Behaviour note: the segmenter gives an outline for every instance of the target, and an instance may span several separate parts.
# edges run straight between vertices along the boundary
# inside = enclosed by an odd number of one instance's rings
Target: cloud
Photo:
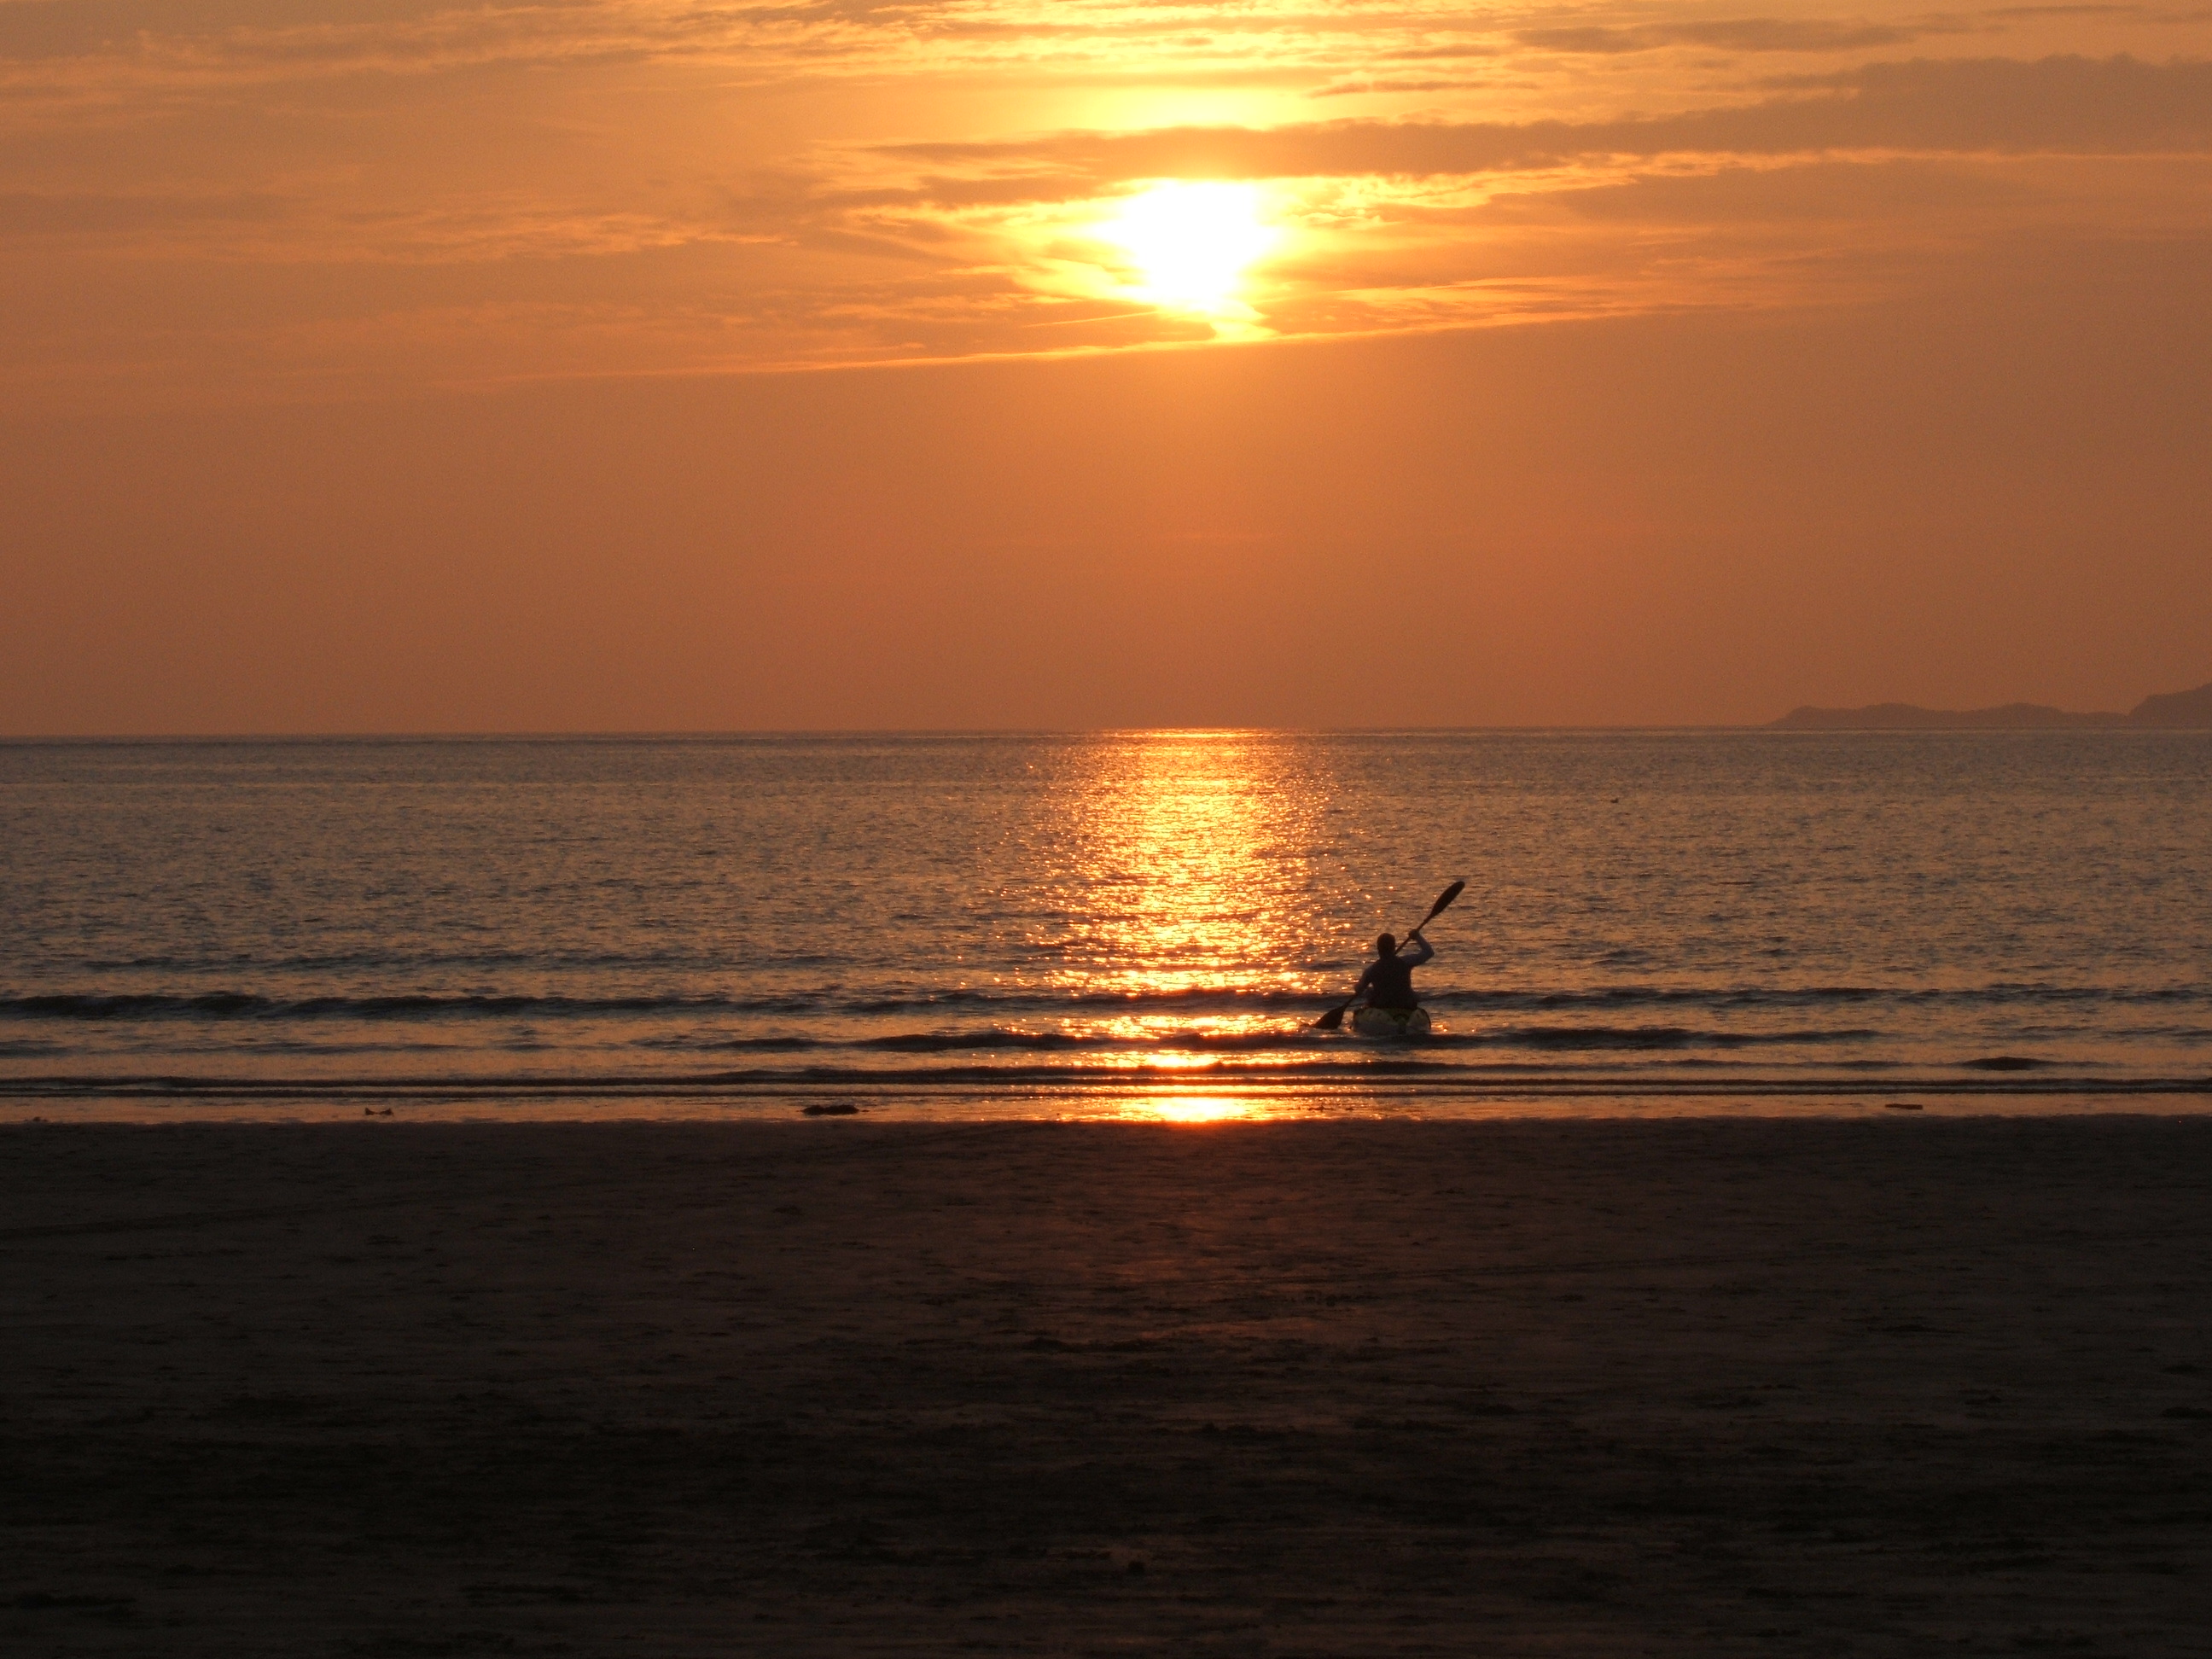
[[[1487,216],[1511,217],[1531,205],[1583,220],[1638,227],[1738,226],[1792,235],[1806,222],[1899,223],[1906,216],[1938,217],[1954,224],[1961,214],[1997,212],[2016,217],[2034,209],[2044,198],[2032,185],[2005,168],[1954,159],[1915,158],[1875,162],[1826,161],[1781,166],[1733,163],[1708,171],[1678,174],[1652,173],[1601,184],[1569,180],[1557,189],[1493,198],[1482,209]]]
[[[1906,26],[1814,20],[1745,19],[1620,27],[1588,26],[1516,30],[1513,38],[1524,46],[1565,53],[1613,55],[1686,46],[1747,52],[1824,52],[1858,50],[1908,43],[1928,33],[1956,32],[1957,25]]]
[[[582,64],[631,59],[710,59],[747,75],[915,73],[951,70],[1019,70],[1051,80],[1114,70],[1128,78],[1155,79],[1256,66],[1334,73],[1467,34],[1466,18],[1428,15],[1420,6],[1379,18],[1356,3],[1256,3],[1230,9],[1120,0],[1079,8],[1034,5],[1021,0],[929,0],[879,5],[863,0],[802,0],[798,3],[749,3],[747,0],[510,0],[462,4],[439,0],[0,0],[0,61],[21,72],[41,64],[58,72],[93,68],[125,78],[256,82],[368,71],[432,73],[496,64]]]
[[[1357,76],[1310,89],[1304,95],[1312,99],[1404,93],[1422,93],[1474,88],[1488,83],[1480,80],[1460,78],[1396,78],[1376,76]]]
[[[524,16],[542,20],[565,15],[572,21],[599,8],[597,0],[535,0],[529,5],[455,4],[450,0],[5,0],[0,6],[0,58],[27,60],[142,52],[153,41],[199,41],[250,50],[257,40],[296,39],[307,33],[359,38],[366,33],[403,34],[434,25],[443,32]]]
[[[1050,6],[1039,0],[0,0],[0,281],[8,384],[33,371],[84,380],[260,375],[290,385],[770,367],[1125,349],[1207,338],[1207,321],[1148,307],[1097,254],[1102,203],[1153,178],[1262,179],[1285,234],[1250,283],[1251,313],[1278,335],[1352,333],[1711,306],[1790,306],[1908,289],[1966,250],[2029,227],[2168,239],[2205,219],[2212,161],[2212,64],[2120,58],[1911,59],[1899,41],[1988,27],[1990,13],[1905,20],[1701,18],[1663,11],[1467,10],[1451,0],[1161,0]],[[1098,129],[1023,133],[1039,109]],[[2067,28],[2051,39],[2141,40]]]
[[[245,193],[204,197],[0,191],[0,236],[133,234],[171,227],[184,228],[228,222],[267,222],[283,216],[289,204],[272,195]]]
[[[1525,123],[1342,121],[1273,127],[1177,127],[1123,133],[1085,131],[996,143],[909,144],[884,147],[879,155],[1017,178],[1024,173],[1087,178],[1100,185],[1152,177],[1290,178],[1370,174],[1399,177],[1460,175],[1547,167],[1591,156],[1655,156],[1674,154],[1769,155],[1840,151],[2027,154],[2198,152],[2212,146],[2212,63],[2150,64],[2124,57],[2100,60],[2065,57],[2028,62],[2002,59],[1929,60],[1880,64],[1789,83],[1794,95],[1662,116],[1593,122],[1542,120]]]

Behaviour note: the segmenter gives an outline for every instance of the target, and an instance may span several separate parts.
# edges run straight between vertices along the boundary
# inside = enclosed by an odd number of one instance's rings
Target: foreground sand
[[[2212,1121],[1934,1121],[1859,1123],[1377,1124],[1184,1129],[1039,1124],[19,1128],[1,1131],[0,1653],[197,1655],[1097,1653],[1255,1654],[2207,1653],[2212,1642]]]

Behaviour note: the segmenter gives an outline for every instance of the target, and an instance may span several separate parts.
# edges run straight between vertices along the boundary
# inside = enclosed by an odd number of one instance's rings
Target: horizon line
[[[1235,725],[1110,725],[1087,726],[857,726],[471,729],[58,732],[0,733],[0,745],[154,744],[665,741],[729,741],[788,738],[1015,738],[1216,734],[1340,737],[1470,734],[1765,732],[1781,736],[1832,736],[1857,732],[1890,736],[1966,732],[1995,734],[2050,732],[2173,732],[2196,728],[2137,724],[2121,715],[2109,725],[1849,726],[1792,726],[1786,716],[1769,722],[1625,723],[1542,723],[1351,726]]]

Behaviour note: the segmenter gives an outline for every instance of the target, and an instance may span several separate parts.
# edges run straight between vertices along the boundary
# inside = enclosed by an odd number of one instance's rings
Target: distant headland
[[[1770,729],[1842,730],[2122,728],[2212,728],[2212,682],[2191,690],[2146,696],[2129,712],[2075,712],[2024,702],[1967,710],[1932,709],[1899,702],[1850,708],[1801,706],[1770,724]]]

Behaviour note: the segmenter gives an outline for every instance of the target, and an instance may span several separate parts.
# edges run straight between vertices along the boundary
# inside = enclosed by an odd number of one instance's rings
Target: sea
[[[650,1116],[1162,1117],[2202,1110],[2212,1105],[2212,732],[1155,732],[6,743],[0,752],[0,1117]],[[1313,1023],[1347,994],[1380,930],[1409,928],[1455,878],[1465,891],[1428,929],[1437,957],[1416,976],[1434,1031],[1420,1043],[1382,1044]]]

